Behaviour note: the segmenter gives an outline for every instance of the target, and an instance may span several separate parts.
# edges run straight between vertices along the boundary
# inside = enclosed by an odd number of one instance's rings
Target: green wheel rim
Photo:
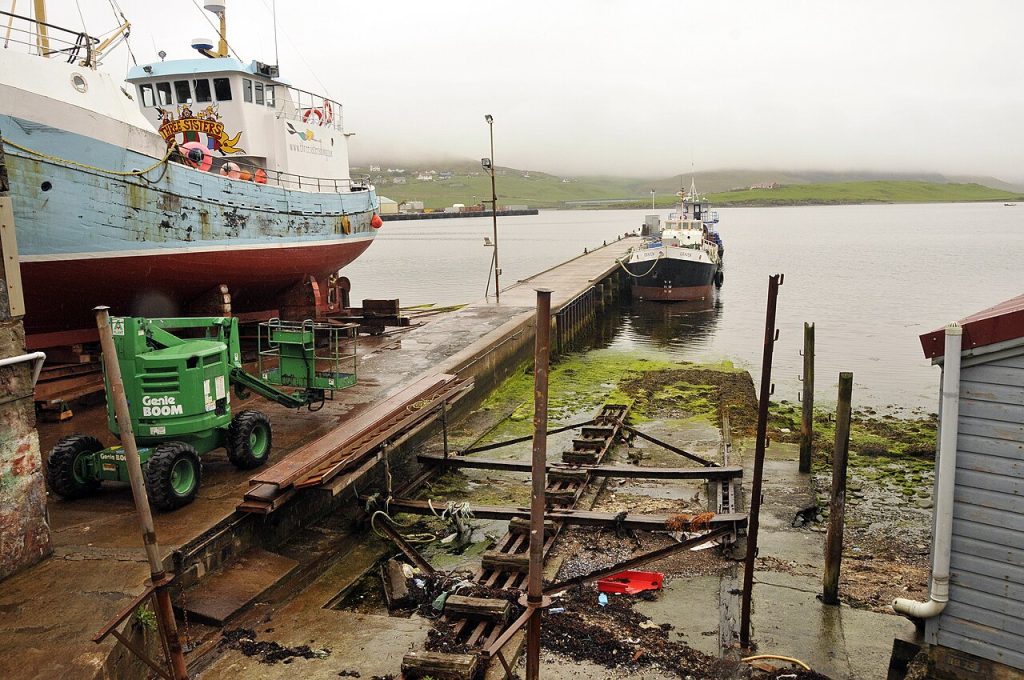
[[[266,428],[262,424],[258,424],[252,431],[249,438],[249,445],[251,453],[254,458],[262,458],[266,456],[269,442],[269,434]]]
[[[192,461],[187,458],[182,458],[175,462],[171,470],[170,479],[171,486],[173,490],[177,495],[182,496],[187,495],[192,489],[195,483],[196,478],[195,469]]]
[[[91,478],[88,468],[88,459],[91,454],[81,453],[75,457],[72,467],[72,475],[75,485],[81,487],[87,486]]]

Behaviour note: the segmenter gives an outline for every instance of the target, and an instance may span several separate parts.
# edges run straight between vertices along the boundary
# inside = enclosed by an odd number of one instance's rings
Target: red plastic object
[[[663,587],[664,575],[659,572],[637,571],[627,570],[599,580],[597,583],[599,592],[619,594],[634,594],[648,590],[658,590]]]

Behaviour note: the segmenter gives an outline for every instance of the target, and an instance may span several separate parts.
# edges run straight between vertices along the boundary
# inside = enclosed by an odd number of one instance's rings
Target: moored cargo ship
[[[256,62],[244,63],[228,54],[223,2],[206,2],[206,8],[222,18],[220,41],[193,41],[200,58],[156,62],[131,68],[125,88],[97,67],[110,42],[47,24],[43,13],[28,17],[2,12],[12,49],[0,49],[0,131],[9,172],[27,311],[25,321],[31,347],[41,347],[83,341],[92,331],[91,307],[103,303],[124,314],[172,315],[215,306],[226,311],[260,313],[309,300],[312,315],[337,305],[338,271],[368,248],[380,223],[377,198],[368,178],[351,178],[341,104],[331,99],[292,87],[280,79],[277,67]]]

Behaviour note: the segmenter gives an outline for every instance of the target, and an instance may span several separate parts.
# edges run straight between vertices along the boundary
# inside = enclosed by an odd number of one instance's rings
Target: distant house
[[[380,172],[382,168],[378,165],[370,165],[369,167],[369,171],[372,172]]]
[[[399,210],[399,204],[395,201],[389,198],[382,196],[378,196],[380,205],[379,210],[379,214],[383,215],[398,214]]]
[[[417,174],[416,179],[419,181],[433,181],[435,177],[428,172],[421,172]]]
[[[530,174],[528,171],[523,173],[521,175],[522,178],[530,178]]]
[[[398,184],[405,184],[407,183],[407,179],[405,177],[401,176],[397,176],[393,178],[392,183],[397,185]]]
[[[752,190],[770,190],[779,188],[779,184],[776,182],[770,182],[768,183],[762,183],[754,184],[749,187]]]
[[[438,176],[438,180],[447,180],[451,179],[455,174],[451,171],[442,171]]]
[[[424,201],[413,200],[411,201],[405,201],[399,205],[400,209],[402,213],[417,212],[422,212],[424,209]]]

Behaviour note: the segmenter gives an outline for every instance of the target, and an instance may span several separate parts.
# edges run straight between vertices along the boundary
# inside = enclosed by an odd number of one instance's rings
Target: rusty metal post
[[[809,473],[811,468],[813,445],[813,416],[814,394],[815,325],[804,322],[804,329],[802,391],[802,405],[801,442],[799,460],[799,472],[804,473]]]
[[[851,416],[851,407],[853,372],[841,372],[839,378],[837,409],[829,523],[826,539],[822,602],[832,605],[839,605],[839,581],[843,544],[847,470]]]
[[[532,611],[527,634],[527,680],[536,680],[539,676],[541,620],[541,608],[543,604],[543,550],[545,539],[544,524],[546,476],[546,447],[548,411],[548,380],[550,349],[550,314],[551,290],[537,289],[537,310],[534,375],[535,380],[534,397],[535,403],[532,466],[532,485],[527,602]]]
[[[742,594],[740,641],[743,648],[749,648],[750,634],[751,599],[753,583],[753,575],[757,551],[757,545],[762,488],[762,481],[767,435],[767,424],[770,394],[772,390],[771,379],[773,348],[778,336],[775,328],[778,288],[782,285],[783,275],[779,274],[769,277],[763,356],[760,387],[755,455],[747,533],[747,543]]]
[[[116,419],[120,432],[120,440],[125,454],[131,489],[143,537],[145,553],[150,567],[152,583],[156,586],[156,614],[161,629],[165,632],[173,680],[187,680],[188,676],[169,594],[165,588],[169,580],[162,562],[153,519],[144,482],[139,455],[135,440],[111,327],[108,307],[100,306],[95,308],[96,318],[104,364],[110,387],[110,398],[114,403]]]

